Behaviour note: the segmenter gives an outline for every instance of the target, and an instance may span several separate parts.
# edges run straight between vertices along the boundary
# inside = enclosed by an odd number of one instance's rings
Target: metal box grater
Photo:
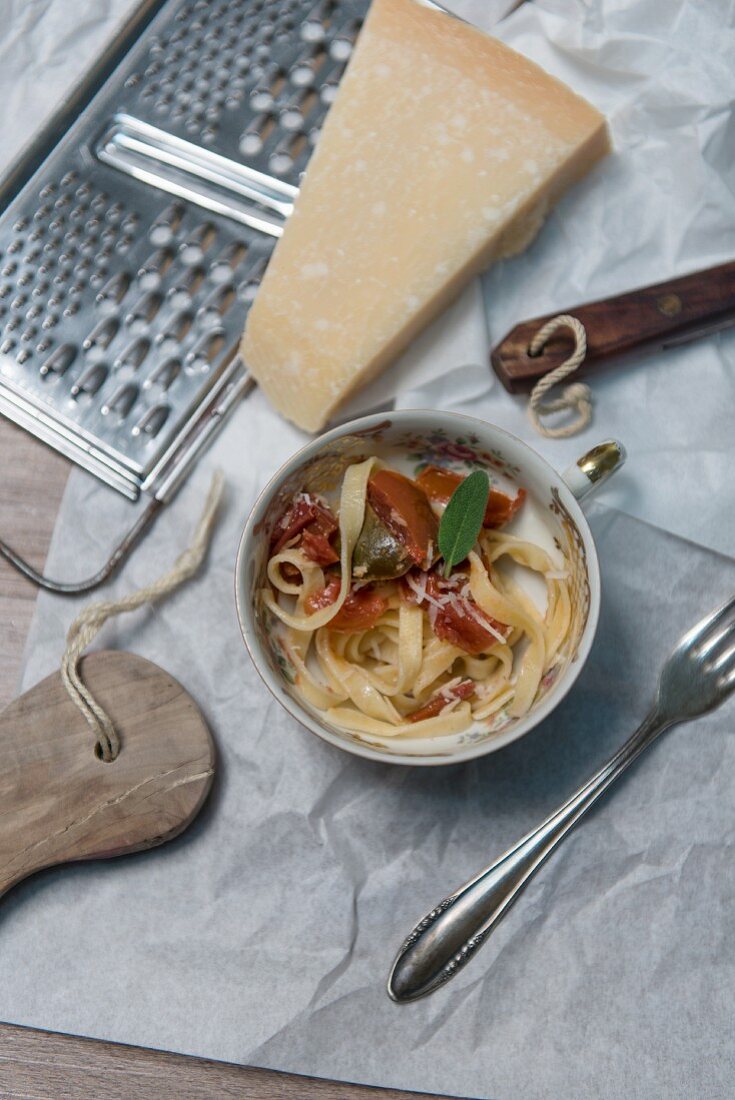
[[[363,0],[144,0],[120,37],[0,186],[0,411],[134,500],[143,490],[164,498],[212,427],[248,386],[246,371],[236,354],[245,316],[297,192],[297,185],[332,99],[369,2]]]

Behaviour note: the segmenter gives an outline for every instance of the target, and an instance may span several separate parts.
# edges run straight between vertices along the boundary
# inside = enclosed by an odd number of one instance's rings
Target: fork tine
[[[729,642],[735,639],[735,622],[730,622],[721,629],[716,629],[709,635],[705,639],[697,648],[697,652],[700,657],[713,659],[717,657],[720,651],[729,644]]]
[[[719,681],[719,689],[721,693],[721,701],[722,701],[735,690],[735,665],[730,670],[721,677]]]
[[[735,670],[735,643],[717,655],[711,666],[714,671],[724,671]],[[735,630],[730,632],[735,640]]]
[[[694,646],[703,641],[709,642],[711,633],[735,610],[735,594],[727,602],[707,616],[688,631],[681,640],[681,646]],[[716,636],[715,645],[721,634],[721,633]]]

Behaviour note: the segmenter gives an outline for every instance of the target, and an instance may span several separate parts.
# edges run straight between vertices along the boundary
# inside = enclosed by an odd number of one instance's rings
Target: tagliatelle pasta
[[[522,489],[513,499],[493,490],[483,527],[466,561],[448,571],[438,551],[438,525],[450,478],[460,482],[461,476],[432,467],[415,482],[371,457],[346,469],[334,513],[326,500],[304,492],[296,495],[273,533],[262,602],[279,623],[279,641],[295,671],[296,690],[331,723],[371,743],[390,743],[458,734],[474,728],[493,729],[500,719],[520,718],[532,707],[544,678],[562,658],[573,620],[569,575],[560,550],[554,559],[544,548],[502,529],[524,502]],[[538,575],[545,583],[546,605],[542,611],[508,566]]]

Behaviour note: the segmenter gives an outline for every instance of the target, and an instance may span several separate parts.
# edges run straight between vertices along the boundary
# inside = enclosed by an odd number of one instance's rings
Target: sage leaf
[[[490,489],[490,483],[487,473],[481,470],[475,470],[458,485],[448,502],[441,519],[438,535],[439,550],[444,559],[444,575],[448,577],[453,566],[463,561],[471,551],[476,541],[482,525]]]

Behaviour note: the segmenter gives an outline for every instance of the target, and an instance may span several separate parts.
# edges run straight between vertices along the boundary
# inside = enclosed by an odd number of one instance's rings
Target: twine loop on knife
[[[581,322],[571,315],[563,314],[548,321],[533,337],[528,350],[530,356],[539,355],[553,334],[561,328],[569,328],[573,333],[575,345],[571,355],[561,364],[540,378],[531,391],[528,413],[534,427],[541,434],[549,438],[564,438],[569,437],[584,429],[590,422],[592,415],[592,400],[590,388],[584,383],[578,382],[568,385],[559,397],[551,400],[545,400],[548,393],[556,384],[562,382],[576,371],[584,360],[587,349],[586,332]],[[554,428],[546,426],[540,418],[553,413],[574,409],[578,410],[578,417],[569,424]]]
[[[85,607],[71,625],[67,635],[67,647],[62,659],[61,674],[66,690],[95,734],[97,755],[105,762],[114,762],[120,751],[120,737],[110,717],[84,684],[79,669],[81,655],[108,619],[121,613],[134,610],[146,603],[160,598],[177,588],[197,572],[206,554],[210,541],[217,508],[222,495],[224,480],[221,472],[217,471],[213,476],[202,514],[194,533],[191,544],[179,556],[171,569],[148,585],[117,600],[96,602]]]

